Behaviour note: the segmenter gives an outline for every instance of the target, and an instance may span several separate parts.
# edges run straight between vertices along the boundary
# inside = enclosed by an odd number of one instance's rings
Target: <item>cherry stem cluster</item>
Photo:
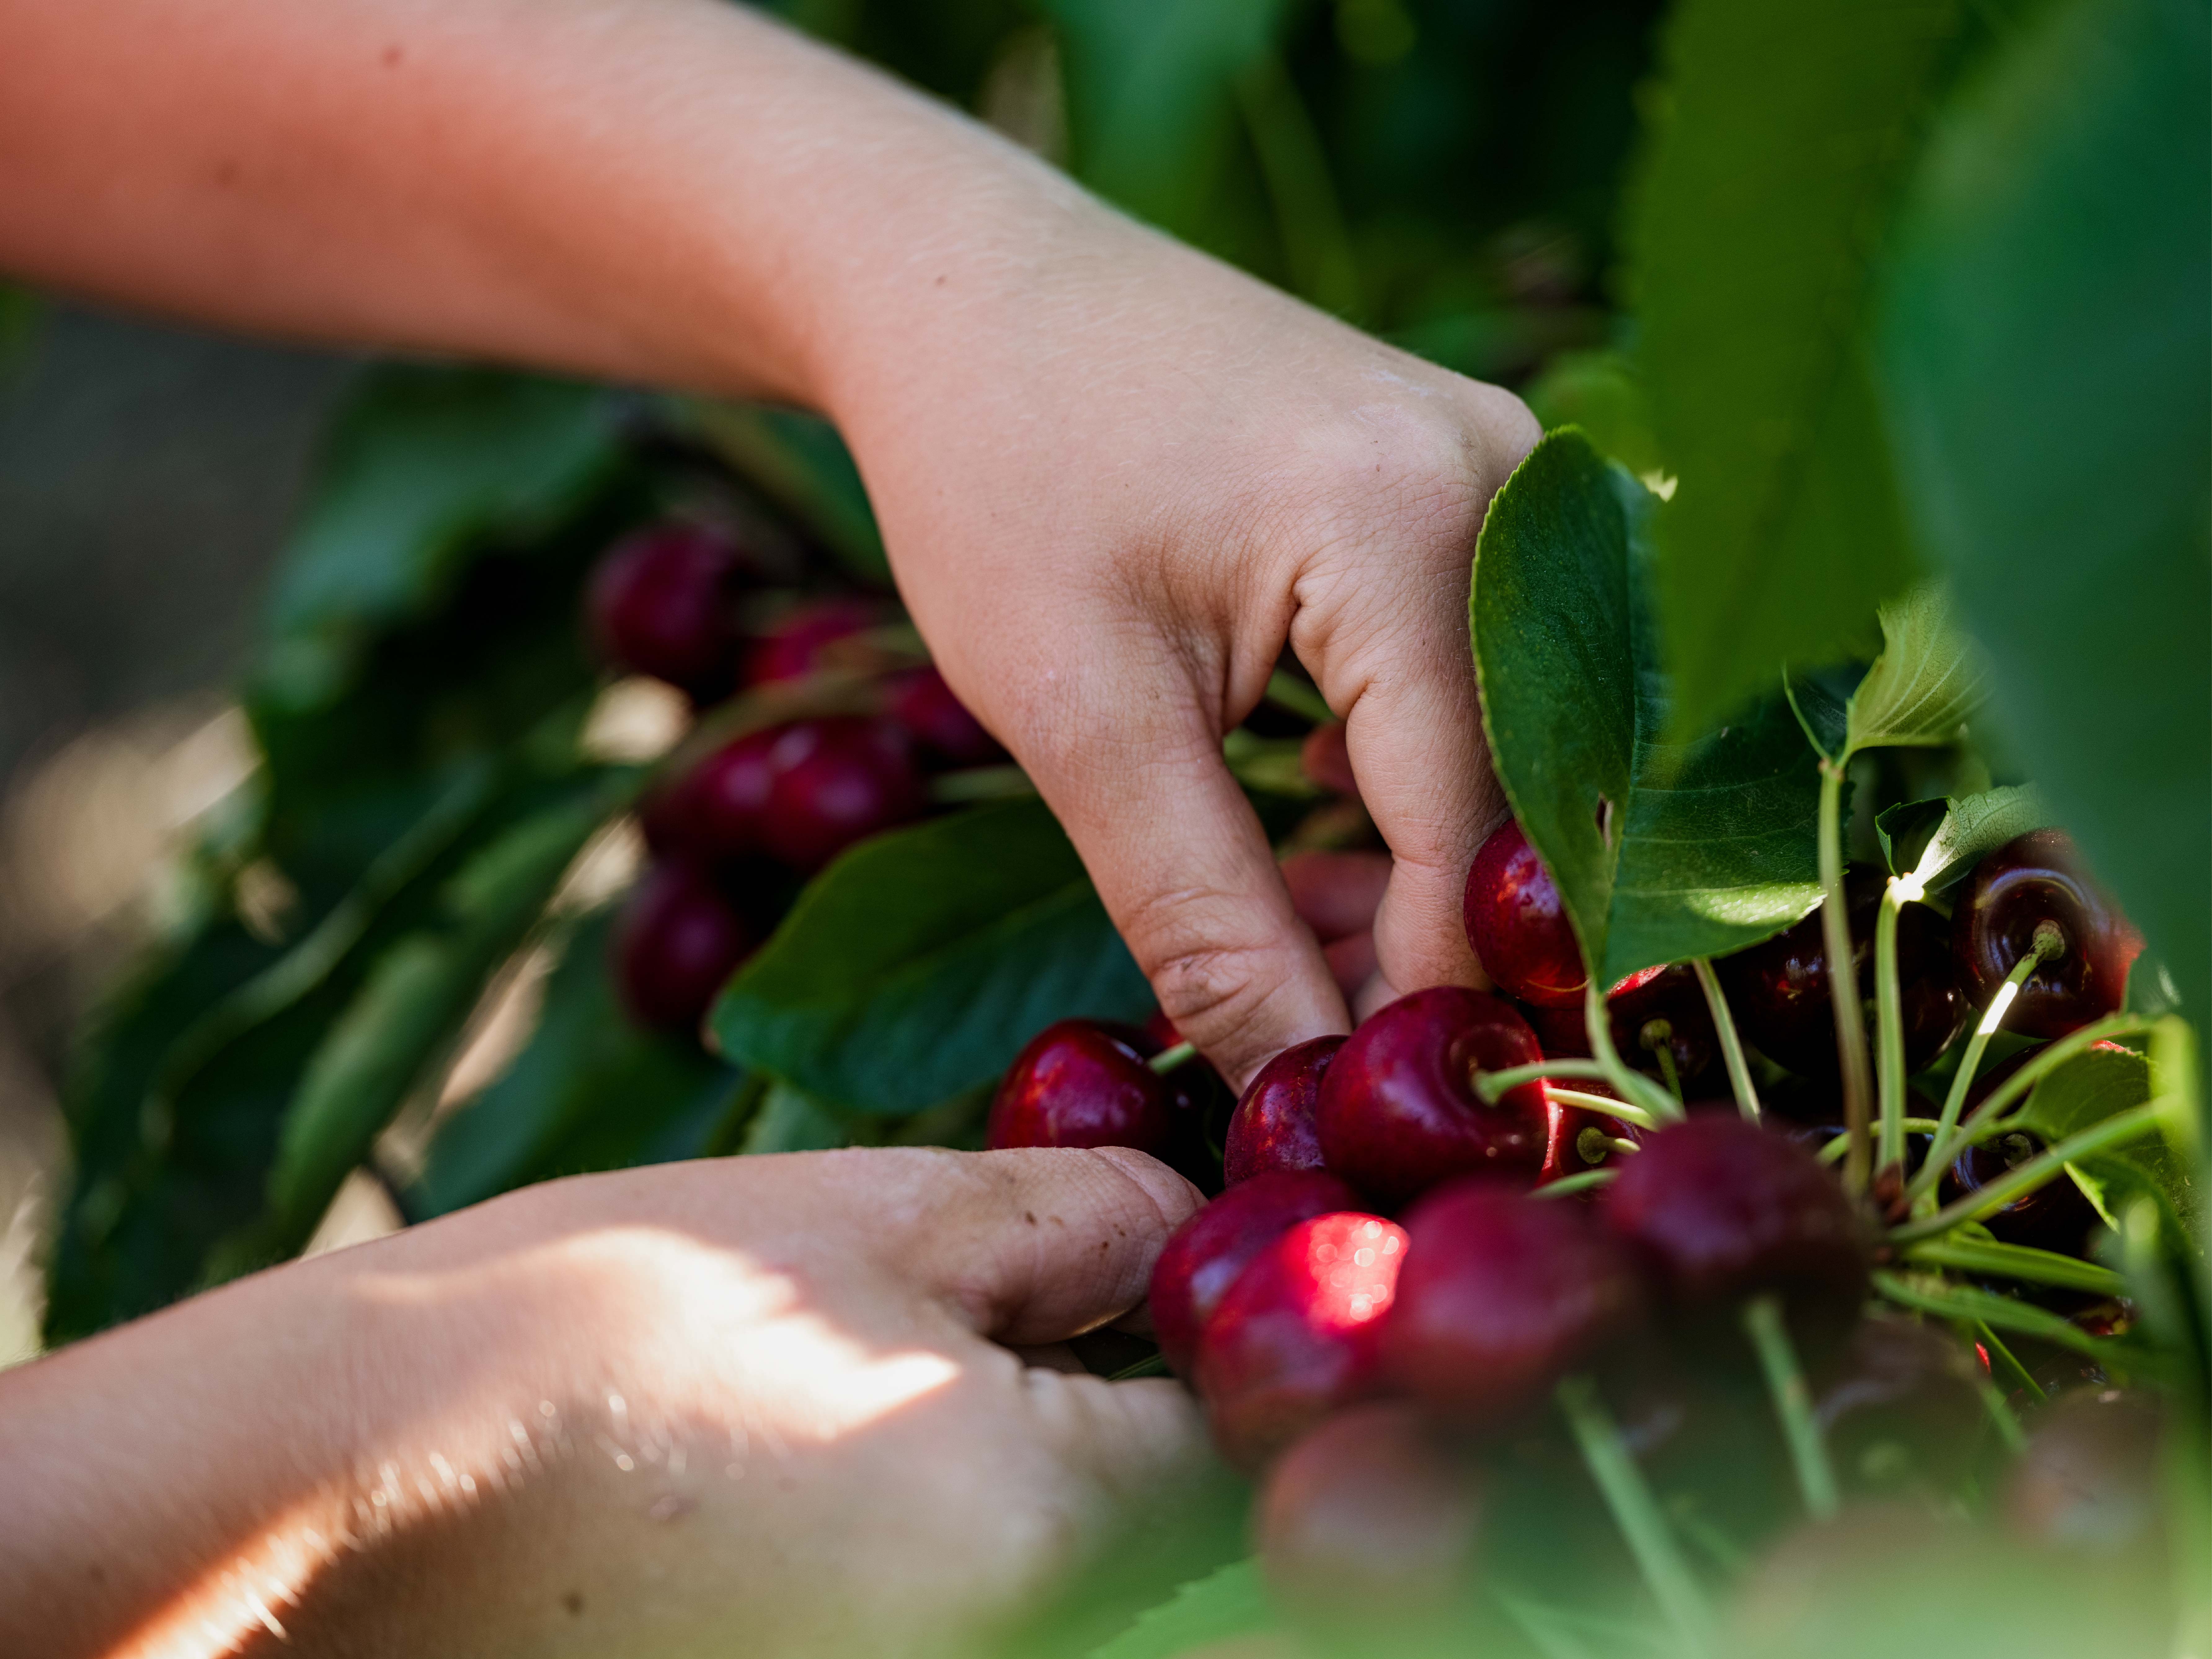
[[[1939,1236],[1964,1223],[1978,1220],[2062,1175],[2067,1164],[2099,1153],[2156,1127],[2166,1109],[2165,1102],[2154,1100],[2116,1114],[2051,1146],[2043,1152],[1929,1216],[1916,1218],[1890,1231],[1889,1240],[1895,1246]]]
[[[1547,1091],[1551,1098],[1561,1103],[1601,1114],[1639,1127],[1656,1128],[1658,1121],[1644,1109],[1610,1097],[1576,1090],[1553,1087]]]
[[[1628,1066],[1620,1057],[1612,1040],[1609,1012],[1598,975],[1590,975],[1585,987],[1585,1017],[1587,1035],[1599,1073],[1624,1098],[1641,1107],[1662,1122],[1680,1121],[1686,1115],[1682,1102],[1663,1086]]]
[[[1814,1413],[1809,1388],[1785,1325],[1779,1298],[1770,1293],[1753,1297],[1742,1310],[1741,1323],[1759,1358],[1778,1421],[1788,1445],[1800,1490],[1808,1513],[1817,1521],[1832,1518],[1841,1506],[1838,1486],[1820,1425]]]
[[[1555,1395],[1586,1465],[1654,1596],[1690,1654],[1710,1655],[1715,1648],[1715,1621],[1706,1594],[1685,1560],[1656,1498],[1590,1378],[1576,1375],[1559,1382]]]
[[[1929,1158],[1919,1176],[1907,1188],[1907,1195],[1917,1200],[1931,1190],[1951,1152],[1956,1126],[1985,1050],[2018,994],[2019,988],[2039,968],[2046,957],[2063,949],[2063,935],[2054,927],[2038,927],[2032,950],[2017,961],[1979,1018],[1958,1066],[1946,1097]]]
[[[1731,1011],[1710,958],[1700,956],[1691,959],[1691,964],[1711,1015],[1734,1095],[1742,1117],[1753,1121],[1759,1121],[1761,1108],[1741,1041],[1733,1021]]]

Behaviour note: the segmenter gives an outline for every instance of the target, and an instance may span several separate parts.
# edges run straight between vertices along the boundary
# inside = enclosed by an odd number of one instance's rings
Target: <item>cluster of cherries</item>
[[[864,837],[918,818],[929,810],[932,773],[1002,761],[1005,753],[931,666],[907,666],[877,678],[867,692],[872,709],[784,720],[737,735],[655,792],[640,813],[653,866],[631,898],[615,939],[617,983],[630,1016],[648,1027],[691,1032],[720,988],[787,908],[798,883]],[[884,605],[852,592],[808,598],[767,593],[739,544],[708,525],[672,520],[641,531],[615,544],[598,563],[586,592],[586,624],[599,654],[613,668],[666,681],[704,709],[739,693],[802,680],[832,665],[888,620]]]
[[[1223,1453],[1246,1468],[1273,1468],[1260,1520],[1273,1577],[1326,1583],[1350,1550],[1388,1583],[1404,1577],[1406,1548],[1458,1583],[1489,1449],[1524,1441],[1547,1399],[1571,1377],[1610,1378],[1646,1443],[1679,1437],[1706,1373],[1744,1372],[1752,1359],[1745,1310],[1763,1303],[1814,1379],[1822,1424],[1845,1468],[1956,1479],[1982,1434],[1982,1366],[1936,1328],[1863,1314],[1875,1240],[1869,1218],[1818,1151],[1843,1129],[1837,1042],[1819,915],[1718,966],[1740,1032],[1786,1077],[1760,1122],[1695,1092],[1720,1056],[1712,1010],[1691,969],[1673,966],[1632,975],[1605,1000],[1614,1048],[1688,1102],[1683,1119],[1654,1127],[1557,1100],[1540,1078],[1499,1088],[1483,1075],[1588,1053],[1583,966],[1554,884],[1518,826],[1509,822],[1480,849],[1466,890],[1468,939],[1504,996],[1443,986],[1415,992],[1372,1014],[1347,1037],[1316,1038],[1279,1054],[1255,1075],[1227,1121],[1218,1172],[1226,1187],[1171,1238],[1155,1267],[1149,1304],[1164,1360],[1200,1394]],[[1934,1061],[2056,923],[2063,947],[2019,983],[2007,1024],[2027,1036],[2054,1037],[2118,1008],[2137,940],[2056,832],[2033,833],[1986,857],[1956,893],[1953,917],[1908,904],[1898,932],[1908,1067]],[[1205,1091],[1177,1079],[1206,1069],[1158,1018],[1145,1031],[1071,1019],[1046,1029],[1018,1056],[995,1097],[988,1135],[992,1146],[1124,1145],[1158,1153],[1202,1182],[1211,1171],[1191,1156]],[[2081,1253],[2097,1216],[2070,1181],[2021,1197],[1985,1223],[1999,1238]],[[1974,1189],[2042,1148],[2026,1133],[1968,1148],[1948,1174],[1953,1192]],[[1878,878],[1862,875],[1847,890],[1856,969],[1869,994]]]

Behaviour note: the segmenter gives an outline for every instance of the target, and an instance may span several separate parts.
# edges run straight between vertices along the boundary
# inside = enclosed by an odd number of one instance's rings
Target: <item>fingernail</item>
[[[1111,1163],[1146,1192],[1172,1228],[1204,1205],[1204,1194],[1189,1181],[1155,1158],[1135,1149],[1111,1146],[1095,1149],[1095,1156]]]

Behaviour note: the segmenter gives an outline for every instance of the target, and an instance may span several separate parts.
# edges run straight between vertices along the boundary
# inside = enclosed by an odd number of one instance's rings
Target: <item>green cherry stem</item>
[[[1539,1199],[1564,1197],[1602,1186],[1615,1179],[1618,1172],[1610,1169],[1596,1169],[1562,1177],[1534,1188],[1530,1195]]]
[[[1972,1322],[1978,1339],[1990,1356],[1993,1371],[2002,1367],[2014,1385],[2026,1393],[2033,1403],[2040,1404],[2047,1402],[2049,1395],[1986,1320]]]
[[[1198,1052],[1194,1043],[1186,1041],[1162,1051],[1147,1060],[1148,1066],[1157,1073],[1165,1075],[1194,1058]]]
[[[1846,769],[1844,764],[1822,757],[1818,825],[1819,869],[1823,892],[1822,931],[1844,1091],[1844,1121],[1850,1146],[1845,1157],[1844,1182],[1852,1193],[1864,1192],[1870,1175],[1869,1138],[1873,1095],[1863,1012],[1857,990],[1845,899],[1841,828],[1841,799]]]
[[[1760,1362],[1774,1409],[1790,1449],[1800,1490],[1808,1513],[1816,1520],[1828,1520],[1838,1511],[1840,1501],[1835,1477],[1801,1364],[1784,1324],[1779,1299],[1771,1293],[1753,1297],[1742,1310],[1742,1323]]]
[[[1567,1078],[1610,1081],[1611,1073],[1594,1059],[1566,1058],[1540,1061],[1492,1072],[1475,1072],[1471,1079],[1477,1096],[1486,1104],[1495,1104],[1506,1093],[1529,1082],[1553,1078]]]
[[[1931,1190],[1948,1159],[1954,1133],[1984,1054],[2018,994],[2019,987],[2039,968],[2049,946],[2052,954],[2063,948],[2063,934],[2052,924],[2044,923],[2036,929],[2032,950],[2017,961],[1978,1020],[1957,1068],[1943,1106],[1929,1155],[1918,1176],[1907,1187],[1907,1196],[1916,1200]]]
[[[1585,1024],[1595,1062],[1601,1067],[1601,1074],[1624,1098],[1651,1113],[1660,1121],[1679,1121],[1685,1115],[1681,1102],[1660,1085],[1625,1065],[1613,1042],[1605,995],[1594,975],[1587,982],[1585,992]]]
[[[1915,878],[1891,878],[1877,914],[1875,948],[1876,999],[1876,1072],[1881,1126],[1875,1168],[1884,1170],[1902,1162],[1904,1156],[1904,1105],[1905,1095],[1905,1067],[1901,989],[1897,955],[1897,936],[1902,904],[1921,896],[1922,886]]]
[[[1821,1163],[1829,1164],[1838,1162],[1846,1155],[1848,1149],[1848,1137],[1838,1135],[1822,1146],[1817,1156]],[[1912,1117],[1901,1120],[1903,1132],[1910,1133],[1931,1133],[1937,1127],[1937,1120]]]
[[[1710,1655],[1714,1649],[1714,1619],[1706,1595],[1685,1560],[1650,1488],[1623,1442],[1617,1426],[1589,1378],[1573,1375],[1559,1382],[1555,1396],[1589,1472],[1660,1607],[1692,1654]]]
[[[1672,1025],[1663,1019],[1647,1022],[1641,1035],[1645,1050],[1653,1054],[1659,1066],[1668,1091],[1679,1102],[1683,1099],[1683,1090],[1671,1048]]]
[[[1890,1231],[1889,1243],[1899,1247],[1941,1235],[1966,1222],[1979,1220],[2027,1193],[2038,1189],[2063,1173],[2066,1164],[2096,1154],[2156,1127],[2167,1106],[2164,1100],[2154,1100],[2116,1114],[2048,1147],[2045,1151],[1931,1215],[1911,1221]]]
[[[1564,1104],[1595,1112],[1643,1128],[1656,1128],[1658,1123],[1649,1112],[1612,1098],[1576,1090],[1553,1087],[1547,1091],[1551,1098]]]
[[[1734,1095],[1742,1116],[1751,1121],[1759,1121],[1762,1110],[1744,1050],[1723,991],[1709,957],[1692,957],[1690,963],[1703,993],[1714,1023]]]

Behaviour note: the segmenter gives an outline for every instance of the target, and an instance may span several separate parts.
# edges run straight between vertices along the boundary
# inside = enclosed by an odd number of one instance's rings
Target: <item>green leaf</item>
[[[1953,624],[1945,595],[1933,584],[1921,584],[1878,609],[1884,647],[1850,700],[1844,758],[1869,748],[1889,746],[1941,746],[1958,741],[1965,722],[1983,701],[1985,674],[1973,644]]]
[[[1686,729],[1705,726],[1764,690],[1783,661],[1809,667],[1864,653],[1874,606],[1906,587],[1914,572],[1864,349],[1869,278],[1882,234],[1960,27],[1957,0],[1808,0],[1781,9],[1760,0],[1684,0],[1662,37],[1667,83],[1657,101],[1652,145],[1631,218],[1632,283],[1641,325],[1639,352],[1661,452],[1680,489],[1662,526],[1656,599]]]
[[[1224,1565],[1206,1577],[1182,1585],[1170,1601],[1141,1613],[1132,1626],[1096,1649],[1091,1659],[1174,1659],[1212,1644],[1272,1629],[1274,1620],[1255,1560],[1244,1560]]]
[[[727,1057],[786,1080],[837,1107],[880,1115],[916,1111],[993,1079],[1040,1027],[1064,1016],[1139,1018],[1152,1006],[1149,989],[1108,919],[1073,848],[1042,803],[1033,799],[994,804],[871,841],[850,851],[810,885],[772,939],[729,984],[708,1018]]]
[[[1742,948],[1790,926],[1817,902],[1817,771],[1788,706],[1773,692],[1732,725],[1684,744],[1668,738],[1671,712],[1643,600],[1652,496],[1572,429],[1547,435],[1492,502],[1478,544],[1470,621],[1485,719],[1497,770],[1518,818],[1557,880],[1594,973],[1608,983],[1641,967]]]
[[[319,1043],[280,1125],[277,1156],[269,1180],[270,1214],[252,1230],[251,1250],[270,1255],[288,1254],[304,1242],[338,1188],[412,1089],[457,1037],[493,970],[520,945],[570,862],[627,793],[602,781],[597,787],[520,822],[471,857],[444,887],[434,925],[402,937],[379,957],[362,990]]]
[[[2153,1098],[2150,1066],[2142,1054],[2113,1045],[2098,1045],[2068,1060],[2036,1085],[2014,1121],[2051,1144]],[[2134,1198],[2148,1194],[2186,1225],[2196,1214],[2194,1184],[2189,1160],[2177,1152],[2163,1136],[2145,1136],[2068,1167],[2109,1222],[2115,1222]]]
[[[750,1155],[837,1149],[854,1143],[854,1126],[826,1104],[787,1083],[771,1082],[739,1150]]]
[[[2062,0],[2029,15],[2009,46],[1949,107],[1915,181],[1887,280],[1880,349],[1899,476],[1920,542],[1950,576],[1966,623],[1990,653],[1994,718],[2021,764],[2166,963],[2200,1029],[2212,1010],[2212,660],[2203,622],[2212,605],[2212,95],[2203,71],[2212,30],[2200,0]]]
[[[542,1011],[531,1037],[507,1071],[445,1121],[429,1146],[422,1172],[409,1194],[410,1211],[426,1216],[445,1213],[522,1185],[570,1174],[693,1157],[711,1150],[744,1103],[744,1076],[683,1038],[641,1030],[623,1013],[608,969],[609,936],[616,912],[607,908],[584,920],[562,943],[561,960],[548,979]]]
[[[456,577],[459,556],[474,538],[539,533],[576,506],[614,461],[616,431],[610,399],[594,388],[495,371],[386,364],[369,372],[335,426],[315,495],[287,551],[273,597],[270,622],[280,642],[274,666],[288,680],[324,682],[342,674],[362,631],[428,612],[445,596]]]
[[[2048,825],[2051,819],[2033,786],[2008,786],[1960,799],[1901,803],[1885,811],[1876,819],[1877,835],[1893,874],[1914,873],[1928,894],[1942,891],[1965,878],[1981,859],[2021,835]]]
[[[1648,397],[1632,360],[1612,351],[1559,353],[1522,394],[1531,410],[1547,430],[1570,425],[1577,426],[1600,451],[1649,483],[1657,477],[1663,462],[1651,428]]]

